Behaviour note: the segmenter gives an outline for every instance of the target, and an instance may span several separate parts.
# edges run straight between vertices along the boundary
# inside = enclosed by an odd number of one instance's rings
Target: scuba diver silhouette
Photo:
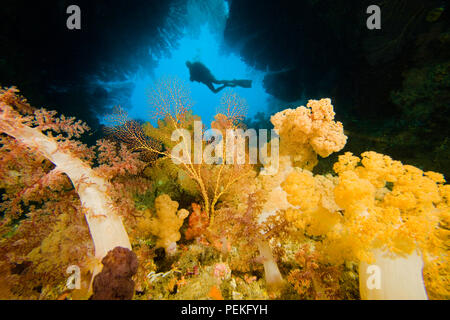
[[[226,87],[234,87],[239,86],[245,88],[251,88],[252,84],[252,80],[218,80],[213,76],[211,72],[206,66],[199,62],[190,63],[192,62],[186,60],[186,66],[188,67],[190,75],[190,81],[200,82],[206,85],[213,93],[217,93]],[[222,84],[222,86],[215,88],[212,84]]]

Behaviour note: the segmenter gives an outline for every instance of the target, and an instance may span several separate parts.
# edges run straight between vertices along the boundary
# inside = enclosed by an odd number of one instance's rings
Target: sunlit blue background
[[[259,111],[265,112],[267,108],[267,100],[269,96],[265,91],[262,84],[264,73],[248,66],[236,55],[224,46],[223,39],[223,30],[228,12],[226,2],[222,0],[207,0],[213,5],[220,8],[206,13],[204,9],[205,3],[199,5],[200,1],[193,1],[189,11],[187,21],[192,21],[196,23],[188,23],[184,29],[184,36],[172,50],[168,56],[158,59],[156,68],[152,70],[141,70],[135,74],[127,76],[127,85],[133,87],[131,97],[117,97],[117,100],[122,100],[123,105],[128,111],[130,118],[153,122],[149,114],[147,92],[156,80],[164,76],[176,76],[185,81],[191,88],[191,97],[194,102],[193,110],[195,114],[201,116],[203,123],[208,126],[219,108],[221,95],[227,90],[232,90],[236,92],[247,101],[248,107],[247,117],[252,117]],[[218,80],[249,79],[253,81],[252,88],[227,88],[216,94],[210,91],[204,84],[189,81],[189,71],[185,64],[187,60],[192,62],[199,61],[206,65]],[[102,83],[106,87],[113,87],[115,83]],[[149,50],[149,59],[156,59]]]

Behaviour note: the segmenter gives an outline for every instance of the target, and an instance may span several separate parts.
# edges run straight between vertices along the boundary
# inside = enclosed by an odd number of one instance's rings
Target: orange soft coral
[[[176,250],[176,243],[181,237],[179,230],[181,227],[185,218],[189,215],[188,211],[184,209],[178,210],[179,203],[171,200],[170,196],[164,194],[157,197],[155,201],[156,217],[149,222],[149,231],[158,238],[156,245],[165,249],[168,254],[173,254]]]
[[[295,255],[295,259],[300,268],[296,268],[290,272],[287,278],[288,282],[292,285],[295,291],[304,299],[312,298],[316,300],[342,299],[343,291],[339,281],[342,272],[341,267],[329,266],[321,263],[319,254],[313,250],[309,244],[303,244]]]
[[[347,139],[344,133],[342,123],[334,121],[334,114],[333,107],[330,99],[323,99],[319,100],[310,100],[306,107],[302,106],[295,109],[287,109],[272,116],[271,121],[281,138],[281,155],[292,155],[294,161],[301,167],[311,169],[317,164],[317,153],[322,157],[328,157],[331,153],[339,151],[345,146]]]

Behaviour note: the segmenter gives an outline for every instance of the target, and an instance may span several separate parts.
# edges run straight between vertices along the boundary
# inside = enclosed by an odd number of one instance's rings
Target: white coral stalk
[[[110,198],[106,192],[108,182],[104,179],[95,174],[91,167],[78,158],[72,155],[70,151],[62,150],[56,139],[47,136],[37,129],[29,127],[23,124],[8,113],[8,107],[0,115],[0,132],[3,132],[13,137],[30,148],[40,153],[55,165],[56,169],[66,174],[70,179],[75,187],[85,211],[85,215],[94,244],[96,257],[101,260],[108,252],[118,246],[131,249],[131,245],[127,234],[121,219],[117,214]]]
[[[264,266],[265,276],[266,283],[268,287],[272,289],[276,289],[280,287],[283,283],[283,279],[276,262],[273,256],[272,251],[267,241],[262,241],[258,243],[258,247],[260,254],[260,256]]]
[[[384,251],[377,249],[374,253],[375,262],[371,265],[364,262],[360,262],[359,278],[360,276],[360,290],[361,298],[367,300],[426,300],[428,299],[422,275],[423,263],[422,257],[415,251],[411,254],[405,257],[388,255]]]

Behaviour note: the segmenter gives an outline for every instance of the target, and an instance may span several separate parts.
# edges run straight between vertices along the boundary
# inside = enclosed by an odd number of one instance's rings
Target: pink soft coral
[[[18,112],[22,110],[15,103],[23,104],[24,99],[11,97],[18,91],[14,89],[0,90],[0,131],[17,140],[21,146],[25,146],[38,156],[51,162],[55,167],[54,171],[63,173],[69,177],[81,201],[95,246],[96,256],[101,259],[110,250],[118,246],[126,247],[131,249],[131,245],[124,227],[112,200],[107,193],[109,184],[107,180],[96,173],[91,167],[89,161],[83,161],[81,154],[89,154],[88,149],[78,142],[70,139],[74,137],[77,138],[88,129],[87,125],[80,121],[62,116],[57,117],[55,112],[42,109],[32,111],[27,109],[25,115]]]

